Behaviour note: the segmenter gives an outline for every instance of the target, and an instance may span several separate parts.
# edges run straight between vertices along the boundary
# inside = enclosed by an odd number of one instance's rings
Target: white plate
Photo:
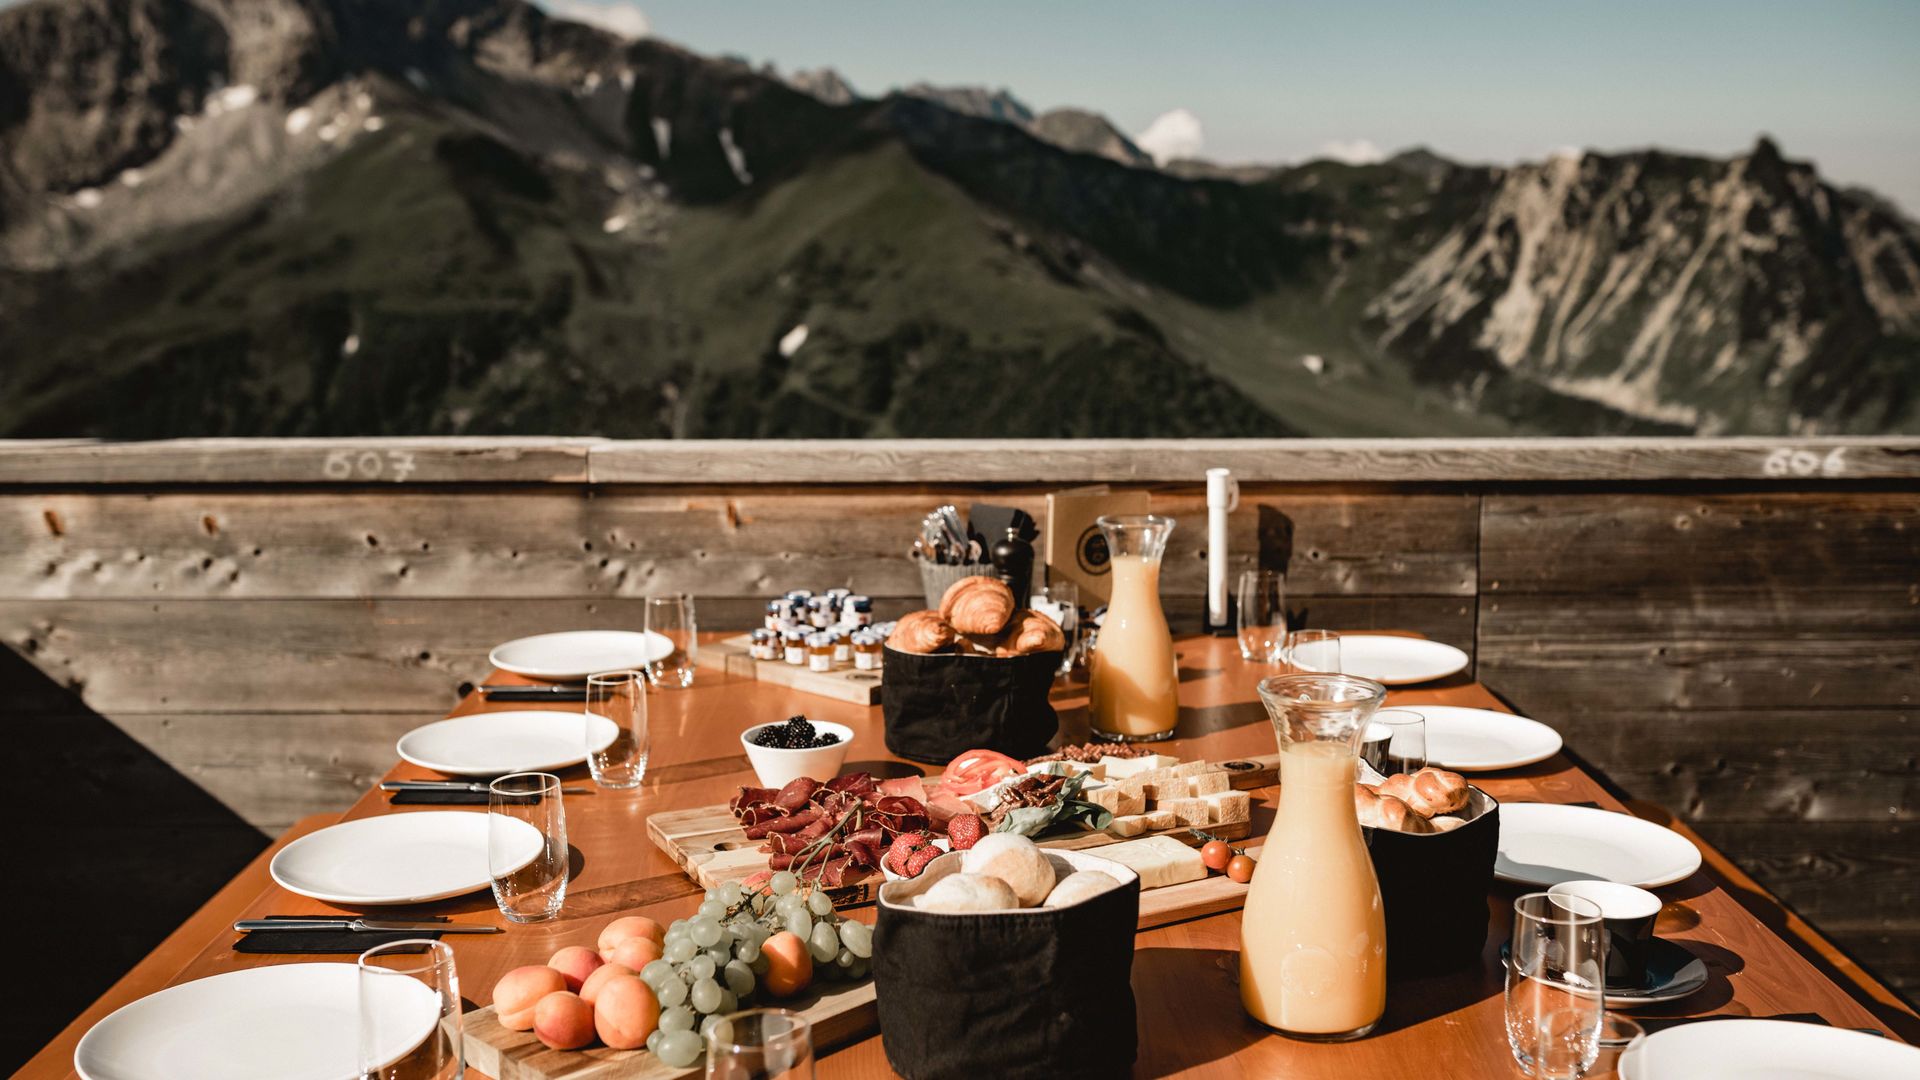
[[[1564,741],[1557,731],[1537,721],[1512,714],[1482,709],[1421,704],[1389,706],[1420,713],[1425,721],[1428,763],[1458,772],[1487,771],[1515,768],[1545,760],[1559,751]]]
[[[1600,879],[1647,888],[1673,883],[1692,875],[1702,863],[1698,849],[1684,837],[1668,829],[1629,815],[1580,806],[1507,802],[1501,805],[1495,875],[1503,881],[1546,887],[1570,880]]]
[[[1346,634],[1339,635],[1339,663],[1343,673],[1371,679],[1390,687],[1438,680],[1464,670],[1469,664],[1469,656],[1457,647],[1430,640],[1388,635]],[[1290,653],[1293,664],[1308,670],[1321,671],[1331,669],[1331,656],[1320,656],[1329,649],[1314,642]]]
[[[1817,1024],[1755,1019],[1725,1019],[1682,1024],[1651,1034],[1637,1051],[1623,1056],[1619,1075],[1625,1080],[1840,1080],[1880,1080],[1920,1076],[1920,1049],[1883,1037]]]
[[[533,678],[549,680],[578,680],[599,672],[645,668],[648,663],[670,656],[674,647],[666,637],[658,633],[608,630],[589,630],[551,633],[517,639],[498,646],[489,653],[489,662],[498,669]]]
[[[94,1025],[75,1048],[74,1067],[85,1080],[261,1080],[347,1080],[358,1075],[358,986],[356,965],[339,963],[289,963],[233,971],[170,987],[126,1005]],[[383,1013],[405,1019],[382,1027],[390,1042],[381,1048],[386,1061],[398,1060],[431,1035],[439,1019],[439,998],[428,986],[413,980],[382,979],[392,997],[382,1005]]]
[[[333,904],[364,905],[419,903],[463,894],[491,887],[488,860],[488,814],[483,812],[425,811],[399,813],[344,822],[312,833],[288,844],[270,862],[271,877],[285,889]],[[542,852],[544,840],[538,829],[526,822],[503,817],[514,826],[513,855],[516,868],[530,862]]]
[[[586,756],[586,729],[591,724],[595,731],[595,749],[603,749],[618,736],[618,726],[601,716],[557,711],[502,711],[471,714],[435,722],[410,731],[399,739],[396,748],[402,760],[454,776],[492,777],[514,772],[555,770],[583,762]]]

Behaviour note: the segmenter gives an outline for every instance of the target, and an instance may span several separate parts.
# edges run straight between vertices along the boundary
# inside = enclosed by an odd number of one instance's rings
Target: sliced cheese
[[[1143,815],[1123,815],[1114,817],[1109,826],[1108,831],[1116,835],[1124,837],[1137,837],[1148,830],[1147,818]]]
[[[1118,862],[1133,870],[1140,876],[1142,889],[1156,888],[1204,878],[1208,872],[1197,850],[1169,836],[1152,836],[1101,847],[1086,853]]]
[[[1133,758],[1122,758],[1104,755],[1099,762],[1108,778],[1120,779],[1135,776],[1139,774],[1173,766],[1179,764],[1179,759],[1167,755],[1157,754],[1150,754]]]
[[[1180,825],[1192,827],[1205,827],[1213,823],[1213,804],[1204,798],[1181,798],[1162,800],[1157,805],[1158,809],[1171,812]]]
[[[1170,811],[1154,809],[1149,811],[1144,815],[1147,819],[1149,830],[1155,831],[1173,829],[1178,825],[1177,817]]]
[[[1034,774],[1061,776],[1087,775],[1091,779],[1100,779],[1104,777],[1104,769],[1097,764],[1091,764],[1069,761],[1048,761],[1027,766],[1026,772]]]
[[[1080,794],[1081,798],[1117,815],[1127,812],[1122,809],[1122,790],[1113,786],[1103,786],[1097,788],[1083,789]]]
[[[1198,801],[1208,803],[1213,824],[1231,824],[1250,820],[1250,797],[1248,793],[1239,791],[1225,791],[1202,796]]]
[[[1215,769],[1189,777],[1188,794],[1195,796],[1205,796],[1230,791],[1232,787],[1229,773],[1224,770]]]
[[[1143,794],[1137,790],[1130,790],[1125,784],[1112,789],[1118,791],[1118,803],[1115,813],[1129,815],[1136,815],[1143,814],[1146,810],[1147,804]]]

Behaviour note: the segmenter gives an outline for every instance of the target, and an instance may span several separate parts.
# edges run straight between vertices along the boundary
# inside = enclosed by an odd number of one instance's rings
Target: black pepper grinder
[[[1002,582],[1009,586],[1013,594],[1016,608],[1026,608],[1029,603],[1035,554],[1032,544],[1021,536],[1018,528],[1007,528],[1004,537],[994,543],[989,553],[990,560]]]

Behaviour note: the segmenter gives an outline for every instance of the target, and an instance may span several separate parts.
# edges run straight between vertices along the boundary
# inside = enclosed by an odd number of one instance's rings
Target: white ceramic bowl
[[[830,746],[805,749],[786,749],[760,746],[750,741],[752,736],[765,727],[775,726],[785,720],[770,724],[755,725],[743,731],[740,739],[761,786],[777,789],[797,778],[808,777],[824,783],[838,775],[847,755],[853,733],[849,727],[831,722],[811,721],[817,733],[838,735],[839,741]]]

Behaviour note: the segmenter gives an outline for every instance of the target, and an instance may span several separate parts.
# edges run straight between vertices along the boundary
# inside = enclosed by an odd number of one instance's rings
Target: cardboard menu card
[[[1052,493],[1047,496],[1047,523],[1044,531],[1045,553],[1049,581],[1071,581],[1079,587],[1082,607],[1095,608],[1109,601],[1110,562],[1107,544],[1095,521],[1101,516],[1149,513],[1150,494],[1143,491],[1113,492],[1103,485]]]

